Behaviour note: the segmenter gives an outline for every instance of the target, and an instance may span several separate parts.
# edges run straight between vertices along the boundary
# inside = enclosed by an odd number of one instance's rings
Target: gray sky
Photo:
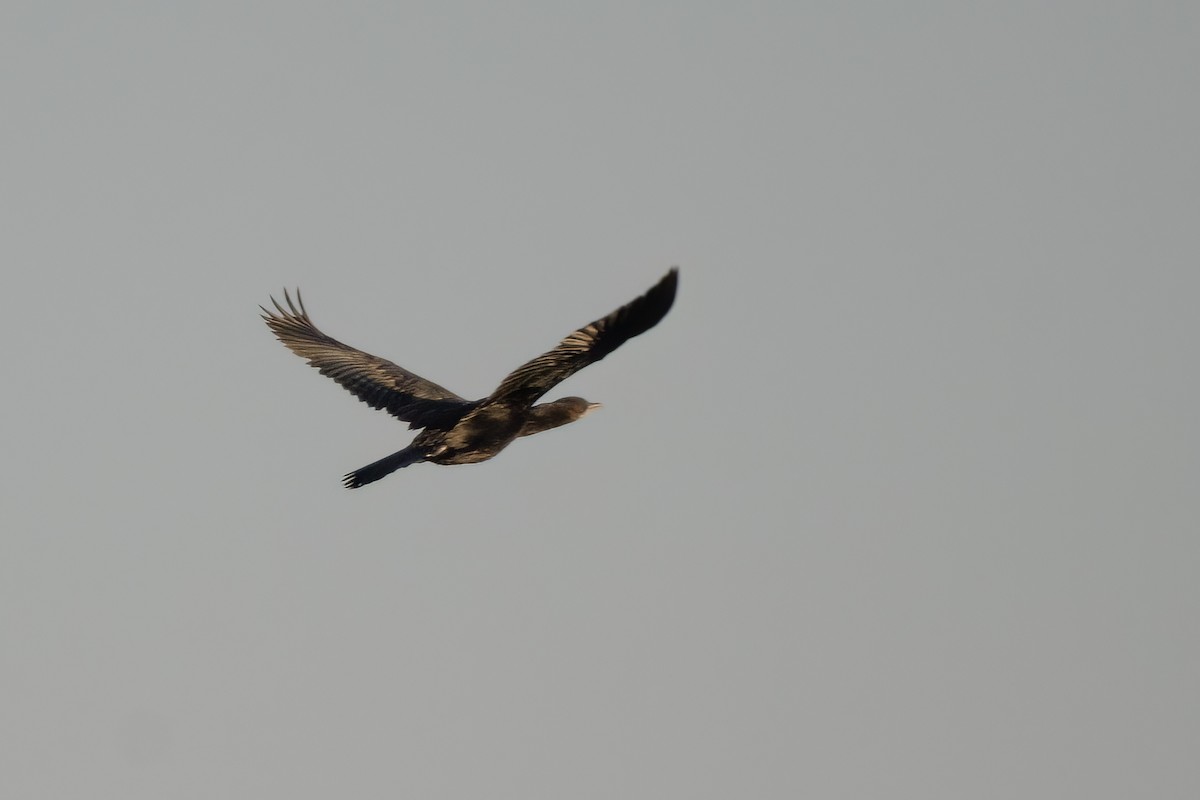
[[[1198,294],[1200,287],[1200,65],[1196,3],[136,3],[5,3],[0,10],[0,221],[5,280],[0,309],[7,350],[0,547],[0,795],[7,798],[960,798],[1200,797]],[[509,370],[646,289],[674,263],[683,269],[678,303],[662,325],[560,387],[605,404],[605,411],[471,467],[415,466],[358,492],[341,489],[339,476],[405,446],[411,434],[320,376],[275,342],[256,315],[268,295],[298,284],[324,330],[469,396],[484,396]]]

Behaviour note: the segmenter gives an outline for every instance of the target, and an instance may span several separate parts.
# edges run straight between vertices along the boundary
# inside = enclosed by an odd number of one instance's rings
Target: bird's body
[[[445,465],[478,463],[492,458],[516,439],[575,421],[600,405],[573,396],[535,406],[535,401],[561,381],[657,324],[672,306],[678,282],[678,271],[674,269],[642,296],[602,318],[568,335],[558,346],[511,372],[490,396],[471,402],[386,360],[364,353],[325,335],[311,322],[298,293],[295,304],[285,291],[286,308],[272,298],[277,313],[264,309],[263,318],[283,344],[371,406],[386,410],[413,428],[423,428],[408,447],[345,476],[344,484],[351,489],[373,482],[400,468],[422,461]]]

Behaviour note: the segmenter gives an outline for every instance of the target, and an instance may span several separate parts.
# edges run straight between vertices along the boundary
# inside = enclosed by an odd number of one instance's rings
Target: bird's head
[[[602,407],[601,403],[592,403],[583,398],[572,396],[537,405],[532,408],[520,435],[529,435],[573,422]]]
[[[554,401],[547,405],[560,405],[568,410],[574,415],[572,419],[579,419],[595,410],[603,407],[601,403],[590,402],[583,398],[575,396],[571,396]]]

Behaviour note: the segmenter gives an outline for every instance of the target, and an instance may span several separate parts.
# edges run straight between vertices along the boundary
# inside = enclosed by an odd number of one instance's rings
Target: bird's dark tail
[[[357,488],[380,479],[399,469],[424,460],[423,454],[413,447],[410,447],[392,454],[369,465],[347,474],[343,481],[346,488]]]

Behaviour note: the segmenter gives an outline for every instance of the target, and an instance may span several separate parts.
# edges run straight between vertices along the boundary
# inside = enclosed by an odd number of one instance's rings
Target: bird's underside
[[[345,476],[343,484],[352,489],[377,480],[398,469],[423,461],[447,465],[475,463],[490,459],[517,438],[573,422],[598,406],[575,396],[535,405],[536,401],[565,378],[608,355],[627,340],[654,327],[672,307],[678,284],[678,269],[672,268],[654,287],[626,305],[568,335],[556,347],[521,366],[508,375],[490,396],[475,401],[466,399],[391,362],[344,344],[318,330],[305,309],[299,291],[294,301],[286,290],[283,304],[272,298],[274,311],[262,307],[264,321],[283,344],[373,408],[385,410],[411,427],[423,429],[408,447]]]

